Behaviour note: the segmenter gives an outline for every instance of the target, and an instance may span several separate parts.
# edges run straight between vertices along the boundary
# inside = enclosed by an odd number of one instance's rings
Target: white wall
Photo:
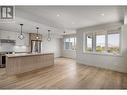
[[[61,53],[62,57],[70,58],[75,59],[76,59],[76,51],[70,50],[64,50],[64,38],[69,37],[77,36],[75,34],[71,34],[69,35],[64,35],[62,39],[61,40],[61,50],[62,48]]]
[[[60,38],[52,38],[52,40],[50,41],[44,40],[42,43],[42,53],[49,52],[53,52],[55,56],[56,57],[60,57],[61,56],[61,52],[60,48],[61,50],[60,45]]]
[[[77,63],[79,63],[87,65],[95,66],[99,67],[113,70],[121,72],[126,72],[127,74],[127,25],[122,25],[121,30],[121,54],[123,55],[119,56],[103,55],[96,54],[92,54],[84,53],[83,50],[83,32],[94,31],[100,30],[103,29],[110,29],[115,28],[121,25],[121,23],[112,23],[108,24],[101,25],[90,27],[79,29],[77,31],[77,54],[76,52],[77,56],[76,59]]]
[[[127,7],[126,7],[124,15],[124,24],[127,24]]]

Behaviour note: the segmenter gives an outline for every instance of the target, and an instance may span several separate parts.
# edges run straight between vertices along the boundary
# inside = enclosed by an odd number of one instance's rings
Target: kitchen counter
[[[6,54],[7,57],[19,57],[30,56],[43,55],[49,55],[54,53],[19,53],[17,54]]]
[[[6,69],[7,75],[14,75],[27,72],[38,69],[50,66],[54,64],[54,53],[21,53],[17,54],[6,54]]]

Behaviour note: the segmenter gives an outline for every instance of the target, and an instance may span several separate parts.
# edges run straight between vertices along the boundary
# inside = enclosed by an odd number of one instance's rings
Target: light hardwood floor
[[[34,71],[22,74],[15,76],[7,76],[5,73],[5,69],[1,69],[0,67],[0,89],[127,89],[127,74],[123,73],[116,72],[108,70],[98,68],[84,65],[80,64],[76,64],[74,60],[65,58],[58,58],[56,59],[55,60],[55,64],[56,65],[45,68],[44,68]]]

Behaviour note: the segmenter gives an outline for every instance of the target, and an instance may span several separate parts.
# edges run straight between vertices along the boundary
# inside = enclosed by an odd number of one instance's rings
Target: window
[[[93,35],[91,34],[87,34],[86,37],[86,51],[92,51],[93,49]]]
[[[106,43],[104,42],[106,42],[106,38],[104,34],[100,33],[98,34],[97,32],[96,37],[96,52],[105,52],[106,47]]]
[[[70,50],[69,43],[70,45],[70,40],[71,39],[68,38],[64,39],[64,48],[68,50],[69,48]]]
[[[110,54],[119,55],[120,53],[120,30],[116,30],[114,31],[109,31],[111,32],[107,31],[99,32],[85,33],[85,51],[88,52],[86,51],[91,52],[103,53]]]
[[[119,54],[120,50],[120,33],[109,33],[108,36],[108,47],[107,51],[108,53]]]
[[[76,37],[67,37],[69,38],[65,38],[64,41],[64,49],[67,50],[75,50],[76,48]]]

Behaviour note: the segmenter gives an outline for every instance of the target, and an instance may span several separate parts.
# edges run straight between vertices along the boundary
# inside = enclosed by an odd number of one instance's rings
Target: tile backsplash
[[[0,45],[0,52],[12,52],[14,48],[14,45],[10,43],[3,43],[1,44]]]
[[[0,52],[28,52],[28,47],[27,46],[23,46],[22,44],[22,46],[18,46],[10,43],[3,43],[1,44],[0,45]]]
[[[28,46],[14,46],[13,51],[16,52],[28,52]]]

